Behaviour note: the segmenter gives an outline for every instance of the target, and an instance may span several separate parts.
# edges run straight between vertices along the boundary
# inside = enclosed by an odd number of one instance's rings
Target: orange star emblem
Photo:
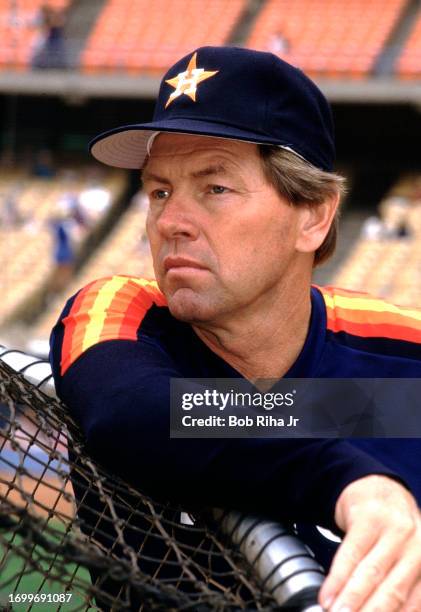
[[[202,68],[197,68],[196,62],[197,56],[197,52],[195,52],[190,60],[186,70],[180,73],[175,77],[165,81],[175,89],[169,97],[165,107],[166,108],[178,97],[184,94],[190,97],[195,103],[196,99],[197,84],[217,74],[220,71],[206,71]]]

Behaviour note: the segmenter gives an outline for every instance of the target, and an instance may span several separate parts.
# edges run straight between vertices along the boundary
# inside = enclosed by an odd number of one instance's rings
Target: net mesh
[[[47,396],[0,360],[0,609],[21,610],[53,609],[74,610],[274,610],[279,608],[267,593],[263,591],[251,568],[239,552],[223,535],[206,511],[186,518],[185,509],[169,504],[159,503],[106,471],[85,453],[80,430],[59,401]]]

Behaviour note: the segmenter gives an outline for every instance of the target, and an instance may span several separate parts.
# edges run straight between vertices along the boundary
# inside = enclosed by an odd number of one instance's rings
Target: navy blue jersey
[[[169,382],[171,377],[241,377],[240,373],[211,351],[197,336],[189,324],[177,320],[170,314],[165,298],[154,282],[125,276],[116,276],[92,282],[68,301],[51,337],[51,358],[58,396],[66,403],[85,434],[88,450],[111,470],[147,492],[193,505],[208,505],[237,508],[268,515],[283,520],[298,520],[334,527],[333,517],[336,500],[346,485],[356,479],[372,473],[394,475],[404,479],[421,503],[421,440],[385,440],[237,439],[169,439]],[[311,287],[312,312],[308,334],[300,355],[287,373],[286,377],[421,377],[421,311],[397,307],[367,295],[336,289]]]

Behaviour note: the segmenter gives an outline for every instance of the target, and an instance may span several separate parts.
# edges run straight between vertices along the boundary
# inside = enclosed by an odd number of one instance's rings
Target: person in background
[[[40,36],[33,54],[31,65],[33,69],[63,69],[67,68],[67,55],[64,37],[64,29],[66,21],[66,10],[57,8],[45,3],[40,8],[35,24],[40,30]]]

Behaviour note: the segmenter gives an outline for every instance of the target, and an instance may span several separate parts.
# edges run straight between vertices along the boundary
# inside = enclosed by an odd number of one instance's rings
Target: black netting
[[[189,525],[182,508],[156,502],[105,471],[84,452],[81,433],[61,403],[45,395],[0,361],[0,609],[27,610],[224,610],[248,609],[259,610],[277,609],[276,605],[259,587],[257,579],[238,551],[221,535],[206,513],[192,517]],[[33,600],[10,602],[10,593],[22,597],[30,592]]]

